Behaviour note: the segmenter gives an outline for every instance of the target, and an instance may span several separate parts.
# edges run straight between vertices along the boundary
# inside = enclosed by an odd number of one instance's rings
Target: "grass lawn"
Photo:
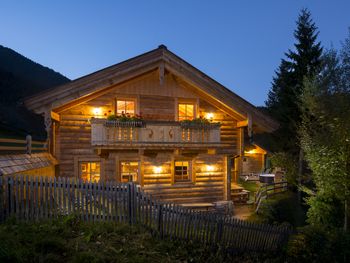
[[[254,202],[255,194],[258,190],[260,185],[260,183],[255,181],[245,181],[240,178],[239,177],[238,184],[241,186],[246,190],[250,191],[250,196],[249,200]]]
[[[279,194],[270,199],[264,200],[258,215],[254,213],[249,219],[256,222],[261,223],[275,224],[288,223],[295,227],[300,227],[305,225],[306,216],[306,212],[307,208],[299,203],[296,193],[290,191],[283,193]]]
[[[151,234],[147,229],[112,223],[83,223],[73,216],[68,216],[52,222],[19,223],[14,220],[10,220],[0,225],[0,262],[237,262],[260,262],[272,259],[276,263],[277,256],[272,254],[256,254],[248,251],[244,254],[233,254],[221,247],[210,247],[195,243],[163,240]]]

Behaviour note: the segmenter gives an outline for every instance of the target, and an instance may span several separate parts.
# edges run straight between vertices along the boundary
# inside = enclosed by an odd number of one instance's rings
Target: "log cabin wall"
[[[187,184],[174,184],[173,174],[174,148],[170,153],[162,154],[161,161],[154,157],[140,155],[136,149],[122,152],[112,151],[102,159],[91,146],[91,126],[89,120],[94,117],[93,108],[100,108],[101,117],[114,113],[114,101],[115,97],[136,99],[136,113],[142,113],[144,120],[175,121],[176,115],[177,101],[185,99],[197,104],[197,116],[204,115],[209,112],[214,113],[213,122],[221,122],[221,140],[225,143],[229,143],[238,149],[237,138],[236,120],[203,99],[183,83],[178,83],[175,77],[166,73],[164,85],[160,86],[158,73],[151,73],[129,82],[99,97],[64,111],[60,113],[60,121],[55,130],[56,144],[56,157],[59,161],[59,175],[65,177],[78,177],[77,162],[92,160],[101,162],[101,179],[106,180],[115,180],[120,181],[119,164],[121,160],[136,160],[141,162],[140,172],[143,175],[141,179],[146,189],[164,199],[171,198],[175,195],[193,196],[189,200],[222,200],[225,170],[223,165],[224,155],[206,155],[200,154],[191,159],[193,168],[191,187]],[[162,172],[157,174],[153,171],[155,166],[162,166]],[[213,171],[206,171],[207,166],[216,165]],[[175,188],[179,192],[174,193],[169,189]],[[151,190],[158,186],[156,191]],[[160,185],[163,190],[158,190]],[[179,197],[179,202],[183,200]]]
[[[144,190],[153,196],[163,201],[178,203],[214,202],[216,201],[223,200],[224,192],[224,176],[225,172],[224,161],[224,157],[219,155],[214,155],[200,154],[193,158],[187,158],[191,163],[191,177],[189,182],[171,183],[171,160],[166,161],[162,167],[162,174],[155,174],[153,171],[154,164],[160,165],[157,160],[149,160],[144,163],[145,171],[144,177],[145,181]],[[180,156],[173,156],[175,160],[181,160],[186,159],[186,157]]]
[[[203,116],[205,118],[207,113],[213,113],[213,117],[212,121],[215,122],[220,122],[221,124],[221,128],[220,132],[221,142],[225,143],[229,143],[233,145],[237,148],[238,146],[238,136],[239,130],[236,128],[237,122],[236,120],[227,114],[223,112],[214,106],[202,99],[200,99],[199,102],[199,114]]]
[[[242,175],[248,174],[251,173],[261,173],[263,170],[265,165],[264,162],[264,154],[260,153],[248,154],[246,153],[243,159],[243,168]]]

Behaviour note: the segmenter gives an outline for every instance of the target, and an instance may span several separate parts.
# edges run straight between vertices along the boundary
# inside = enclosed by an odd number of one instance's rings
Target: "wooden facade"
[[[263,149],[257,145],[253,145],[255,148],[248,151],[245,151],[244,156],[242,162],[243,162],[242,169],[242,175],[259,174],[263,172],[264,172],[266,159],[267,151]]]
[[[235,170],[242,172],[243,167],[242,163],[244,152],[244,129],[253,129],[257,131],[271,131],[276,128],[276,123],[261,113],[253,106],[219,84],[169,51],[162,45],[158,49],[89,75],[67,84],[25,100],[26,106],[35,112],[45,114],[47,129],[50,140],[50,150],[59,162],[57,176],[82,178],[88,180],[118,181],[117,182],[133,181],[141,185],[144,189],[160,199],[178,203],[211,202],[228,199],[230,195],[231,172]],[[143,120],[131,122],[108,121],[107,116],[119,114],[119,105],[131,107],[132,115],[141,115]],[[178,120],[189,117],[185,114],[190,114],[192,118],[209,118],[211,123],[203,125],[186,126]]]

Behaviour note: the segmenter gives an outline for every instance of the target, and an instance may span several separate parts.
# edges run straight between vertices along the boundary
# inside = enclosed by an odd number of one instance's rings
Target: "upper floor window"
[[[178,106],[178,119],[179,121],[186,120],[190,120],[194,119],[195,115],[194,108],[194,104],[184,103],[179,103]]]
[[[135,101],[133,100],[129,100],[121,99],[123,100],[118,99],[116,102],[116,113],[117,115],[126,114],[135,115]]]

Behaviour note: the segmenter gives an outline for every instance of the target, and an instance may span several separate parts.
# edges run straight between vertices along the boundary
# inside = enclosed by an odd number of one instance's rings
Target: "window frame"
[[[179,110],[179,105],[182,104],[189,104],[193,105],[193,119],[197,118],[198,108],[199,101],[195,99],[189,99],[177,98],[175,101],[175,113],[176,113],[175,117],[175,121],[180,121]]]
[[[82,169],[83,165],[89,165],[91,166],[92,164],[99,165],[99,173],[92,172],[90,166],[90,171],[86,171],[87,177],[86,182],[94,182],[99,183],[97,182],[101,181],[101,162],[97,161],[79,161],[78,166],[79,164],[79,178],[82,179],[82,177],[83,173],[84,173]],[[98,174],[99,181],[91,180],[93,176]]]
[[[90,163],[99,162],[100,164],[100,181],[105,181],[105,175],[104,171],[105,165],[105,160],[102,158],[97,157],[93,156],[75,156],[74,159],[74,177],[80,180],[81,178],[81,174],[80,163],[84,162],[88,163],[89,161]]]
[[[118,176],[119,182],[123,182],[122,179],[122,162],[137,162],[138,164],[138,169],[136,177],[136,181],[132,181],[130,182],[136,183],[140,183],[141,169],[141,161],[137,159],[123,159],[125,158],[119,159],[119,157],[117,161],[118,163],[118,168],[117,166],[118,172]]]
[[[114,100],[114,113],[117,117],[118,116],[122,113],[118,114],[118,109],[117,105],[118,101],[133,101],[134,103],[134,112],[135,113],[131,114],[133,116],[137,114],[139,114],[139,107],[138,102],[139,100],[137,98],[124,96],[119,96],[117,95]],[[127,114],[126,112],[123,113]]]
[[[193,181],[193,173],[192,168],[193,170],[192,160],[184,159],[176,159],[173,161],[174,169],[173,167],[174,172],[173,176],[174,176],[173,180],[174,184],[183,183],[192,183]],[[176,177],[176,162],[183,162],[181,163],[187,162],[188,164],[187,172],[188,174],[188,179],[186,180],[177,180]],[[183,177],[183,173],[181,176]],[[182,172],[183,170],[183,168],[182,168]],[[182,166],[181,167],[185,167],[183,166]]]

